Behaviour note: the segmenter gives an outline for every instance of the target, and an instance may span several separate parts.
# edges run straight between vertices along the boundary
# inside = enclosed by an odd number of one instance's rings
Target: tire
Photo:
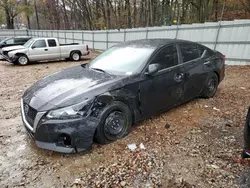
[[[29,60],[27,56],[25,55],[20,55],[16,61],[16,62],[13,63],[16,64],[23,66],[27,65],[29,62]]]
[[[97,127],[95,135],[95,140],[100,144],[106,144],[116,140],[124,137],[129,134],[132,123],[132,117],[131,112],[128,106],[121,102],[117,101],[113,102],[104,109],[99,116],[100,117],[100,121],[98,126]]]
[[[214,73],[210,73],[208,76],[206,81],[205,84],[202,94],[202,97],[205,98],[210,98],[214,97],[215,93],[216,94],[219,82],[218,80],[218,76]]]
[[[75,61],[80,61],[81,57],[81,53],[77,51],[72,51],[74,52],[71,52],[70,56],[70,60]]]

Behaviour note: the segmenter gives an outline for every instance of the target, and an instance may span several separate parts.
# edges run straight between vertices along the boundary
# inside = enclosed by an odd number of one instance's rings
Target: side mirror
[[[31,49],[35,49],[37,47],[33,46],[32,45]]]
[[[205,58],[206,57],[208,52],[206,51],[208,50],[204,50],[203,55],[202,53],[201,59]]]
[[[150,64],[148,67],[148,71],[144,74],[148,75],[151,75],[157,73],[160,69],[160,64]]]

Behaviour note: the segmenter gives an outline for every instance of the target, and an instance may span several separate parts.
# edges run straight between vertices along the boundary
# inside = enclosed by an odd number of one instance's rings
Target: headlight
[[[8,55],[9,57],[13,57],[15,55],[13,53],[9,52]]]
[[[87,113],[91,105],[92,101],[90,101],[82,103],[67,107],[55,110],[53,110],[49,111],[47,115],[45,116],[49,119],[62,119],[60,120],[69,119],[76,119],[81,118],[87,115]]]

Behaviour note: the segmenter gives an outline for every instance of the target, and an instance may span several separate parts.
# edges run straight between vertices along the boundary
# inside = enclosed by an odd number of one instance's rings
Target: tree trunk
[[[137,19],[137,11],[136,2],[137,4],[136,0],[134,0],[133,5],[133,27],[136,27]]]
[[[37,29],[39,30],[40,29],[40,25],[39,20],[37,8],[36,0],[34,2],[35,15],[36,15]]]
[[[106,0],[106,5],[107,19],[108,29],[112,28],[111,27],[111,15],[110,10],[111,6],[110,8],[110,4],[109,0]]]
[[[119,25],[119,29],[121,29],[121,0],[119,0],[118,5],[118,11],[117,9],[118,13],[118,19]]]
[[[15,29],[14,24],[14,17],[10,17],[10,29]]]
[[[126,3],[127,17],[127,24],[128,28],[131,28],[132,27],[131,20],[131,13],[130,0],[126,0],[125,3]]]
[[[14,26],[11,22],[11,16],[10,18],[8,7],[5,7],[5,14],[7,26],[7,29],[13,29],[14,27]]]
[[[217,23],[218,19],[218,6],[219,0],[214,0],[214,5],[215,3],[214,7],[215,5],[215,20]]]
[[[62,7],[63,5],[62,9],[63,7],[64,17],[64,21],[65,27],[63,27],[67,30],[70,29],[69,19],[68,16],[65,3],[65,0],[62,0]]]

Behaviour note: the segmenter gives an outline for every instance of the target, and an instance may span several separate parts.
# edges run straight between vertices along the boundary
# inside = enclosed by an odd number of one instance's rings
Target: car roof
[[[30,36],[14,36],[16,37],[12,37],[15,38],[33,38]]]
[[[52,39],[56,39],[58,38],[50,37],[33,37],[34,40],[41,40]]]
[[[184,40],[176,39],[163,39],[157,38],[159,39],[148,39],[134,40],[121,43],[115,46],[120,47],[126,47],[130,46],[137,47],[147,48],[151,48],[155,49],[160,47],[164,45],[177,43],[181,42],[190,43],[195,43],[193,42]]]

